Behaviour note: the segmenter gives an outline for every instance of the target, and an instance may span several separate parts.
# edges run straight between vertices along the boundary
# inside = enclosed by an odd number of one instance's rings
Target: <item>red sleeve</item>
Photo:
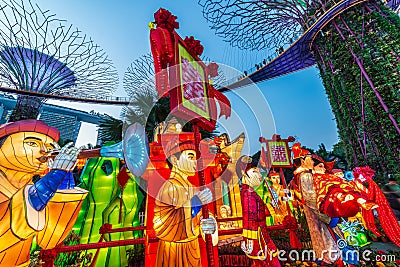
[[[249,223],[248,219],[249,213],[249,198],[248,191],[244,189],[242,189],[241,195],[242,205],[242,209],[243,225],[243,229],[249,229]]]
[[[258,197],[254,191],[250,191],[249,189],[243,187],[242,191],[242,195],[243,225],[243,229],[252,230],[257,230],[258,228],[258,224],[260,213],[259,206],[257,201],[257,197]],[[264,218],[265,218],[265,214],[262,210],[261,212],[264,214]]]

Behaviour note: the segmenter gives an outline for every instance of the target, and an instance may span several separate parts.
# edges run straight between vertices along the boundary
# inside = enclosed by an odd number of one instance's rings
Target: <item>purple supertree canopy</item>
[[[51,93],[58,89],[58,90],[72,87],[76,85],[76,78],[73,71],[68,68],[66,64],[59,61],[53,57],[32,49],[21,47],[5,47],[0,52],[0,57],[3,65],[6,66],[9,71],[3,75],[8,75],[7,79],[12,82],[14,86],[22,90],[45,93]]]
[[[90,98],[99,99],[111,96],[118,84],[118,73],[111,61],[104,52],[89,38],[63,20],[58,19],[52,14],[25,0],[0,0],[0,85],[11,86],[21,90],[60,95],[68,95],[80,98]]]

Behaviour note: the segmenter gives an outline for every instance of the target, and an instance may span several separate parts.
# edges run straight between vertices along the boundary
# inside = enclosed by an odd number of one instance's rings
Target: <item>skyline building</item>
[[[75,143],[77,139],[82,123],[84,122],[96,125],[99,125],[101,120],[102,114],[93,111],[91,112],[87,112],[46,103],[42,107],[39,114],[38,119],[44,121],[50,126],[56,127],[60,132],[60,138],[63,142],[69,140]],[[17,102],[17,100],[12,95],[0,94],[0,124],[7,123]],[[102,140],[97,140],[96,145],[102,145]]]

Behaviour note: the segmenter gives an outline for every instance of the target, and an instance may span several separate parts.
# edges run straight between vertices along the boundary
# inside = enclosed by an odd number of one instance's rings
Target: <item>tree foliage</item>
[[[399,61],[400,57],[400,19],[396,14],[381,4],[374,1],[369,1],[360,6],[355,6],[342,14],[324,28],[325,35],[318,35],[314,43],[314,53],[317,57],[318,66],[339,129],[339,133],[350,167],[368,165],[383,174],[400,172],[400,135],[396,130],[391,115],[399,125],[400,117],[399,101],[400,75]],[[360,61],[371,82],[366,79],[352,54],[352,50]],[[387,106],[387,110],[383,107],[382,102]]]

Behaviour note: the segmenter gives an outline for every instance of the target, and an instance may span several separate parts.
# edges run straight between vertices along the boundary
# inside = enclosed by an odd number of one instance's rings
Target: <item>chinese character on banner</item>
[[[182,57],[182,83],[184,87],[183,97],[194,104],[203,111],[207,112],[208,107],[206,101],[204,101],[205,94],[202,81],[203,81],[203,77],[199,73],[190,63],[186,58]]]
[[[289,158],[287,154],[286,147],[284,142],[272,142],[274,143],[269,143],[269,148],[271,151],[271,161],[276,164],[286,164],[289,162]]]
[[[289,140],[285,139],[273,140],[267,140],[263,138],[261,144],[262,142],[262,162],[269,168],[289,168],[293,166],[290,159],[290,151],[288,145]]]

